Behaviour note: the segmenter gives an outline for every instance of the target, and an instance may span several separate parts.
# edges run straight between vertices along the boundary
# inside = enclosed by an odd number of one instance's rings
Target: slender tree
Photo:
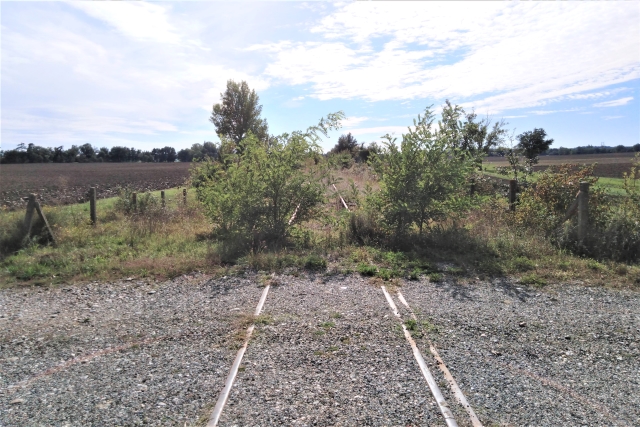
[[[210,120],[214,125],[218,136],[222,138],[227,138],[239,145],[242,139],[246,137],[249,130],[256,136],[259,141],[266,141],[269,139],[267,120],[260,118],[262,107],[259,103],[259,98],[255,91],[250,89],[248,85],[245,81],[238,83],[232,80],[228,80],[226,92],[221,93],[221,103],[214,104]]]

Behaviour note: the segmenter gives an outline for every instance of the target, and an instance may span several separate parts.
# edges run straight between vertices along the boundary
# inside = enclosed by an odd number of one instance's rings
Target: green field
[[[595,187],[602,188],[606,194],[613,196],[626,196],[627,194],[624,188],[624,180],[621,178],[599,177]],[[508,176],[503,175],[496,173],[496,164],[487,163],[483,163],[483,170],[485,174],[489,176],[506,180],[511,178]],[[536,183],[539,172],[534,172],[530,179]]]

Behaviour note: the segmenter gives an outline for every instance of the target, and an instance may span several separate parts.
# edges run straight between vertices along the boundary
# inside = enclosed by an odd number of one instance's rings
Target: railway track
[[[406,326],[404,317],[399,313],[395,302],[385,286],[381,286],[381,290],[394,315],[399,321],[405,337],[416,361],[415,375],[422,374],[447,426],[452,427],[459,427],[437,383],[427,365],[421,352]],[[226,379],[225,385],[218,398],[215,406],[206,425],[208,427],[217,427],[220,420],[235,380],[255,327],[254,323],[247,328],[244,342],[237,354]],[[468,421],[474,427],[479,427],[483,425],[478,418],[440,356],[432,343],[430,343],[430,350],[436,362],[446,378],[452,393],[456,398],[456,403],[462,406],[468,416]],[[254,315],[258,316],[262,312],[270,288],[268,284],[264,289],[256,308]],[[409,310],[414,321],[419,320],[400,291],[395,295],[401,303]]]

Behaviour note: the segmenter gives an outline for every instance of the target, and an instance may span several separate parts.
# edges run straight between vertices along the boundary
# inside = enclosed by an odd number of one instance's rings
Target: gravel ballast
[[[210,281],[197,276],[180,278],[166,283],[127,282],[94,284],[53,290],[3,290],[0,294],[0,356],[0,426],[53,425],[59,426],[150,425],[182,425],[192,423],[205,413],[204,408],[214,400],[222,387],[245,327],[241,315],[253,312],[261,291],[252,280],[236,279]]]
[[[399,289],[417,316],[411,332],[459,425],[471,425],[465,411],[458,405],[428,348],[431,341],[484,425],[543,426],[640,425],[640,299],[637,293],[579,286],[560,285],[537,289],[504,280],[463,284],[448,276],[443,283],[401,281],[397,286],[386,283],[403,319],[395,318],[377,281],[357,276],[322,275],[276,276],[266,281],[272,284],[261,315],[252,317],[266,279],[253,275],[213,279],[196,273],[165,282],[129,280],[110,283],[94,283],[54,289],[32,288],[0,290],[0,426],[204,425],[218,397],[248,325],[255,321],[256,327],[220,421],[220,426],[314,425],[441,426],[445,423],[402,333],[401,323],[412,315],[396,298]]]

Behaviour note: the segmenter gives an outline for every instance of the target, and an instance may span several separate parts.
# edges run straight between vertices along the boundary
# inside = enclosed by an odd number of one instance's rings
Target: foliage
[[[634,156],[634,160],[631,167],[629,172],[623,173],[624,187],[626,193],[629,198],[632,202],[636,204],[640,204],[640,153],[638,153]]]
[[[353,137],[351,133],[345,135],[344,134],[339,137],[337,142],[330,152],[335,153],[347,152],[351,154],[352,153],[356,152],[358,148],[358,144],[357,140]]]
[[[149,192],[140,193],[136,193],[136,203],[133,202],[133,194],[135,193],[130,187],[120,189],[118,197],[115,202],[115,210],[121,212],[126,215],[137,214],[146,214],[152,211],[160,208],[160,202],[159,198]]]
[[[357,271],[362,275],[371,277],[376,275],[378,270],[376,266],[364,263],[360,263],[357,268]]]
[[[252,132],[257,139],[264,142],[268,139],[268,125],[265,119],[260,118],[262,107],[259,103],[259,98],[254,89],[250,90],[248,84],[244,81],[237,83],[232,80],[228,80],[226,91],[221,94],[222,102],[214,104],[210,120],[214,125],[218,136],[227,138],[238,144],[248,136],[248,132]]]
[[[383,226],[396,237],[406,235],[413,225],[417,226],[420,235],[430,221],[441,219],[450,213],[462,210],[466,204],[466,198],[460,194],[465,185],[466,179],[472,170],[474,159],[458,146],[458,139],[447,130],[439,131],[432,129],[434,117],[428,107],[423,115],[414,120],[414,129],[403,135],[400,145],[395,144],[396,139],[386,135],[385,146],[380,154],[375,155],[372,162],[380,177],[381,190],[368,200],[382,214]]]
[[[528,187],[521,193],[515,219],[517,224],[536,229],[548,235],[560,225],[566,214],[569,207],[574,200],[579,190],[580,181],[590,183],[589,205],[590,215],[590,221],[595,224],[602,225],[604,218],[604,210],[607,204],[603,190],[593,186],[599,179],[593,175],[594,164],[582,166],[571,164],[564,164],[557,166],[553,166],[541,173],[535,186]]]
[[[317,271],[322,271],[326,270],[327,264],[326,259],[318,255],[312,254],[305,257],[304,262],[304,268],[308,270]]]
[[[452,146],[477,158],[487,154],[491,148],[499,145],[502,141],[506,132],[504,128],[506,122],[500,121],[495,123],[491,127],[491,121],[488,117],[477,122],[476,112],[466,113],[463,108],[457,105],[453,105],[447,99],[442,111],[442,118],[439,122],[440,131],[452,145]]]
[[[538,163],[538,156],[543,152],[549,149],[550,145],[553,143],[553,139],[545,139],[547,135],[545,130],[541,128],[536,128],[532,131],[527,131],[517,136],[519,142],[518,147],[522,152],[524,156],[529,162],[532,165]]]
[[[211,142],[206,141],[202,144],[198,144],[200,143],[193,144],[191,148],[187,148],[180,150],[177,154],[178,159],[182,162],[200,161],[208,157],[215,159],[217,158],[218,154],[217,148],[215,144]]]
[[[320,149],[317,142],[321,134],[326,136],[329,129],[337,129],[344,114],[340,112],[321,120],[319,124],[303,132],[298,131],[277,137],[267,146],[251,133],[240,142],[244,150],[234,150],[235,143],[224,138],[219,148],[220,161],[207,160],[196,165],[192,170],[193,183],[196,187],[198,199],[203,203],[207,215],[215,225],[214,234],[229,252],[222,256],[230,261],[250,250],[255,252],[268,248],[277,248],[285,245],[293,226],[315,216],[324,197],[323,169],[308,162]]]

